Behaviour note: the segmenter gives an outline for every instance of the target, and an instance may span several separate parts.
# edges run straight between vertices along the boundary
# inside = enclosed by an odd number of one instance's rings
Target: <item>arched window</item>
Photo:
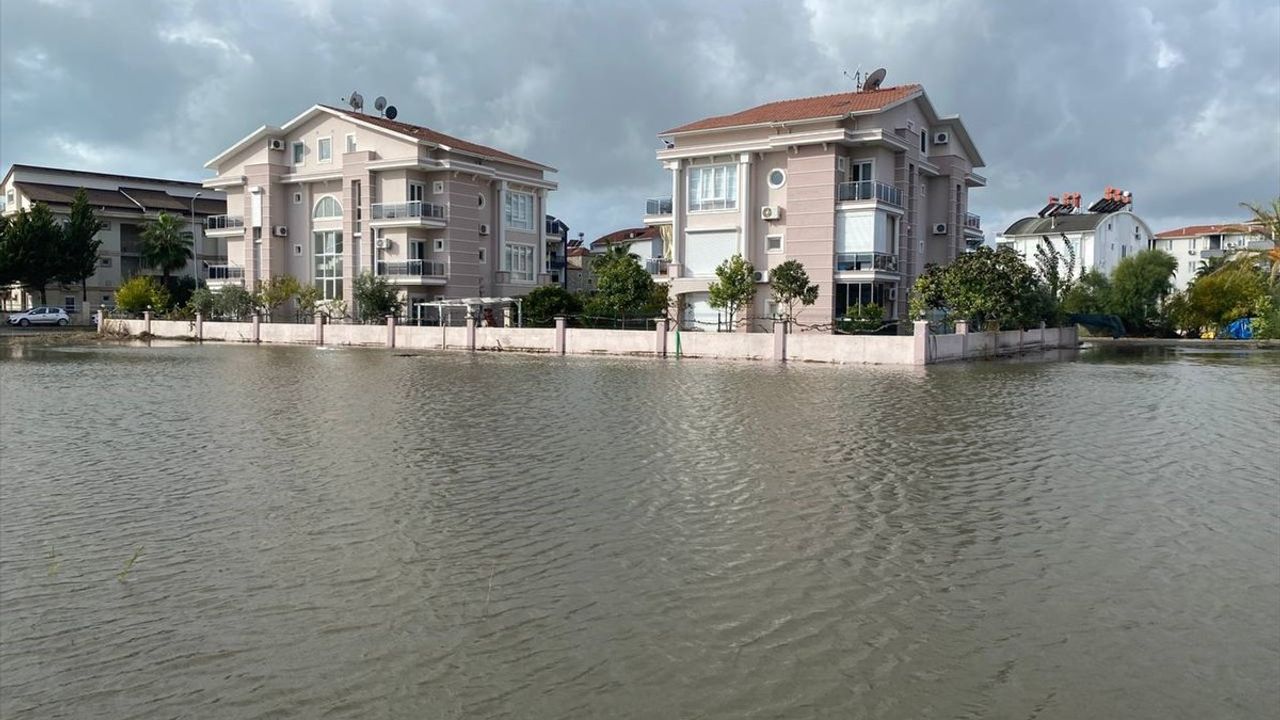
[[[321,220],[326,219],[340,219],[342,216],[342,206],[334,197],[326,196],[319,199],[313,208],[313,219]]]

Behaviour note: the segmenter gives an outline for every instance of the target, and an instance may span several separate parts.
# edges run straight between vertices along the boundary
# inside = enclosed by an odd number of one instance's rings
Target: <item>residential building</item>
[[[664,238],[659,226],[649,226],[618,230],[601,237],[591,243],[592,252],[599,254],[618,244],[627,247],[629,253],[636,256],[651,274],[665,277],[667,273],[667,262],[664,258]]]
[[[551,283],[567,287],[567,259],[566,252],[568,247],[570,227],[559,219],[548,214],[545,219],[546,225],[546,269]]]
[[[225,214],[225,195],[194,182],[16,164],[8,170],[0,184],[0,194],[4,199],[4,215],[10,215],[41,202],[50,208],[58,222],[66,222],[76,192],[84,187],[90,205],[104,225],[97,236],[101,243],[98,269],[80,288],[51,285],[46,288],[47,302],[65,307],[69,314],[85,314],[103,304],[114,306],[115,292],[123,282],[138,274],[160,275],[160,271],[144,266],[141,260],[141,234],[147,223],[163,212],[180,217],[195,239],[195,256],[185,269],[173,274],[192,276],[199,267],[201,277],[207,277],[206,268],[227,262],[225,241],[204,234],[205,218]],[[7,308],[16,310],[40,303],[39,293],[30,296],[15,288],[4,301]]]
[[[1148,226],[1132,209],[1133,195],[1107,186],[1102,198],[1090,205],[1086,211],[1081,210],[1081,194],[1065,193],[1060,197],[1050,196],[1046,205],[1035,216],[1020,218],[996,237],[997,247],[1011,247],[1021,255],[1031,267],[1036,267],[1036,253],[1039,246],[1049,244],[1060,254],[1062,270],[1067,271],[1067,261],[1074,256],[1073,276],[1078,277],[1088,270],[1096,270],[1107,276],[1122,259],[1149,247],[1153,235]]]
[[[582,246],[582,240],[580,239],[570,240],[566,256],[566,289],[572,293],[594,292],[596,288],[596,279],[592,265],[592,261],[595,256],[586,248]]]
[[[928,263],[948,263],[982,235],[979,217],[969,212],[969,189],[987,184],[974,170],[985,165],[959,116],[939,116],[920,85],[905,85],[776,102],[685,124],[660,134],[666,145],[656,157],[671,174],[671,196],[648,200],[644,222],[662,232],[662,252],[645,259],[659,280],[670,283],[671,296],[686,327],[715,328],[717,313],[709,305],[707,290],[718,264],[739,252],[756,268],[760,292],[746,316],[768,316],[768,271],[786,260],[799,260],[820,290],[817,304],[803,310],[798,318],[802,327],[828,326],[851,305],[878,303],[890,317],[906,316],[908,288]]]
[[[409,308],[428,314],[427,302],[442,299],[522,295],[548,281],[547,195],[558,186],[546,177],[552,167],[499,150],[376,114],[316,104],[279,127],[261,126],[205,164],[217,174],[203,185],[227,193],[227,215],[208,219],[209,232],[226,240],[228,251],[227,281],[250,285],[273,276],[289,275],[318,287],[326,300],[341,299],[354,312],[353,279],[369,271],[392,282]]]
[[[1158,233],[1154,236],[1152,247],[1169,253],[1179,261],[1173,283],[1178,291],[1185,290],[1208,259],[1218,257],[1229,257],[1244,251],[1269,250],[1277,246],[1276,240],[1270,237],[1261,225],[1246,223],[1224,223],[1218,224],[1188,226]]]

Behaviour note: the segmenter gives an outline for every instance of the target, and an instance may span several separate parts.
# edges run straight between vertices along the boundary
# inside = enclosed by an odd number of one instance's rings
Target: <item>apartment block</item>
[[[1133,211],[1133,194],[1116,188],[1106,187],[1101,198],[1082,210],[1082,194],[1071,192],[1049,197],[1047,203],[1036,215],[1019,219],[996,237],[997,247],[1010,247],[1017,251],[1031,267],[1037,267],[1037,249],[1043,245],[1051,245],[1062,257],[1060,268],[1066,273],[1068,260],[1074,256],[1074,267],[1069,270],[1077,278],[1087,271],[1094,270],[1108,276],[1121,260],[1150,246],[1153,235],[1147,223]]]
[[[226,264],[226,242],[220,238],[206,236],[203,230],[206,217],[223,215],[227,209],[223,193],[205,188],[194,182],[14,164],[0,182],[0,195],[4,200],[3,214],[10,215],[39,203],[47,204],[58,222],[66,222],[76,192],[84,187],[89,202],[104,226],[97,236],[101,243],[97,270],[82,287],[51,285],[46,288],[48,304],[63,306],[69,314],[84,313],[101,305],[114,306],[116,291],[123,282],[138,274],[160,275],[160,271],[144,266],[141,259],[141,234],[147,223],[163,212],[180,217],[191,230],[195,256],[185,269],[173,274],[207,277],[208,268]],[[38,293],[32,297],[14,288],[4,302],[7,309],[22,309],[39,303]]]
[[[562,254],[558,221],[546,218],[547,195],[558,186],[546,177],[553,167],[374,113],[316,105],[279,127],[262,126],[205,164],[217,174],[203,185],[226,193],[228,214],[207,219],[208,233],[226,240],[228,259],[222,281],[251,285],[277,275],[291,275],[320,289],[325,299],[342,299],[354,311],[354,278],[371,271],[393,283],[416,317],[430,313],[425,303],[441,299],[523,295],[538,285],[551,282],[551,261]]]
[[[939,116],[920,85],[905,85],[776,102],[685,124],[659,134],[666,146],[656,156],[671,176],[671,196],[649,199],[643,222],[662,231],[661,253],[645,259],[658,280],[668,282],[684,327],[716,330],[719,314],[709,306],[707,290],[719,262],[739,252],[756,267],[759,292],[749,316],[769,317],[769,270],[786,260],[799,260],[819,289],[818,303],[799,314],[800,328],[828,326],[851,305],[877,303],[890,318],[906,315],[908,289],[927,264],[948,262],[982,240],[981,220],[969,211],[969,190],[987,183],[975,170],[985,165],[959,116]]]
[[[1180,291],[1185,290],[1208,260],[1215,257],[1231,257],[1242,252],[1271,250],[1277,246],[1276,240],[1270,237],[1262,226],[1248,223],[1223,223],[1217,224],[1188,226],[1162,232],[1155,235],[1152,241],[1152,247],[1165,251],[1179,260],[1174,279],[1175,288]]]

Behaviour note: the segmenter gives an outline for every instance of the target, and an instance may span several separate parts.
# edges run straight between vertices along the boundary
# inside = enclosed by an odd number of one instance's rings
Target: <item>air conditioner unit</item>
[[[375,249],[380,250],[384,250],[388,249],[388,241],[384,238],[377,238],[374,242]]]
[[[276,150],[283,151],[285,148],[285,144],[283,140],[276,138],[271,138],[268,142],[268,150]]]
[[[770,280],[769,271],[765,270],[756,270],[753,274],[753,280],[758,283],[768,283]]]
[[[490,233],[490,229],[489,225],[485,223],[481,223],[479,226],[479,234],[482,236],[488,236]]]
[[[938,145],[944,145],[949,143],[950,137],[948,132],[942,131],[934,133],[933,144]]]
[[[288,227],[284,225],[277,225],[273,227],[272,232],[273,236],[278,237],[288,237]]]
[[[778,220],[781,216],[781,209],[779,206],[771,205],[766,205],[761,207],[760,214],[761,219],[766,220]]]
[[[947,232],[947,223],[937,223],[933,225],[933,234],[938,235],[945,235]]]

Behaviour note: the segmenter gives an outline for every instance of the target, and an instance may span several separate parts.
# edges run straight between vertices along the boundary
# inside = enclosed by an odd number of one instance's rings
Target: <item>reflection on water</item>
[[[1267,716],[1280,707],[1280,486],[1274,454],[1280,366],[1273,355],[1083,352],[1078,363],[997,362],[901,369],[446,354],[276,347],[0,344],[0,607],[0,714],[4,717],[775,717],[1206,718]]]

